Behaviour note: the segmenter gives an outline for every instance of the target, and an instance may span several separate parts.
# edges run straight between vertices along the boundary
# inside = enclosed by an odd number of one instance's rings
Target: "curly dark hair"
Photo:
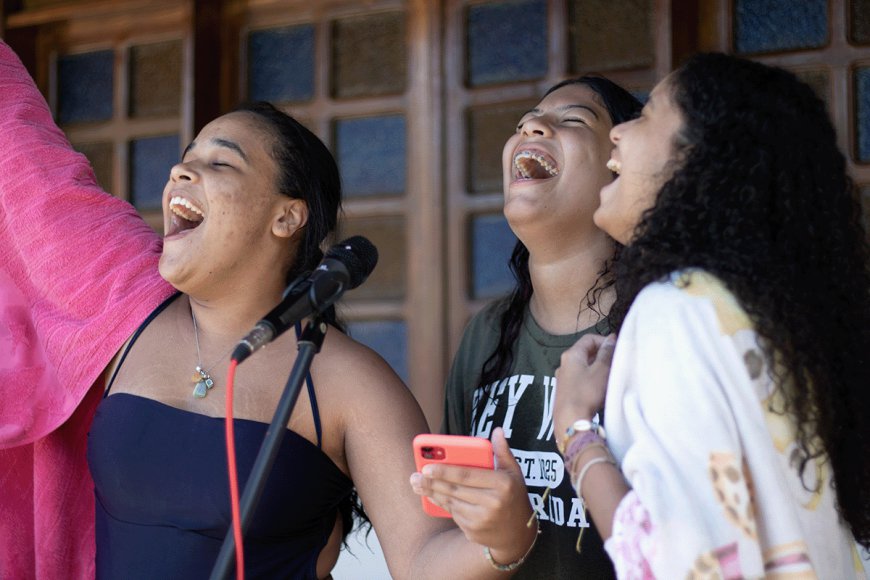
[[[509,371],[513,361],[513,347],[520,333],[526,309],[532,296],[533,290],[529,268],[529,251],[522,241],[517,241],[508,264],[517,284],[506,298],[507,306],[500,320],[499,340],[495,350],[485,362],[478,383],[486,389],[495,381],[501,378]],[[604,77],[593,75],[586,75],[581,77],[566,79],[550,87],[545,93],[542,98],[565,86],[579,84],[587,87],[597,94],[610,117],[613,125],[627,121],[637,116],[641,108],[641,104],[636,97],[615,83]],[[585,304],[603,318],[607,314],[600,311],[597,306],[602,292],[613,285],[609,262],[607,261],[592,288],[588,290]],[[618,253],[620,246],[614,240],[614,252]],[[485,404],[487,397],[480,397],[480,404]],[[578,316],[583,304],[578,306]]]
[[[643,215],[633,237],[614,265],[618,298],[609,315],[617,331],[640,290],[676,270],[697,267],[716,275],[734,293],[753,322],[767,359],[783,363],[773,372],[787,404],[780,411],[794,417],[802,460],[797,470],[801,475],[812,457],[830,460],[840,512],[861,544],[870,547],[870,461],[866,461],[870,440],[870,284],[867,241],[861,221],[860,197],[848,176],[825,105],[809,87],[788,71],[721,54],[695,55],[672,76],[671,95],[683,116],[684,125],[674,140],[677,170],[661,189],[654,206]]]

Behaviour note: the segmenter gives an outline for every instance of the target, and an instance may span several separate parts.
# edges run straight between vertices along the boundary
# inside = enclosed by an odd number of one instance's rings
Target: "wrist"
[[[567,427],[557,440],[557,449],[564,457],[570,443],[578,437],[593,436],[601,441],[606,441],[606,434],[603,427],[599,423],[595,422],[590,419],[581,418],[576,420]]]
[[[541,533],[539,521],[534,514],[525,527],[528,531],[524,536],[524,540],[519,547],[509,548],[491,548],[484,545],[483,552],[484,556],[492,568],[505,572],[509,572],[517,569],[524,563],[531,553],[536,544],[538,535]]]
[[[594,409],[583,407],[577,407],[575,406],[568,409],[564,409],[559,413],[554,416],[554,425],[558,434],[563,434],[568,427],[577,421],[584,420],[592,421],[598,412]]]

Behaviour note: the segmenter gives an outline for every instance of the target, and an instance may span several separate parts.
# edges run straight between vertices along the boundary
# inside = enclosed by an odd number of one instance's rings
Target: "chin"
[[[606,233],[610,236],[616,239],[610,231],[608,231],[607,225],[607,221],[601,206],[592,214],[592,221],[595,226]]]
[[[168,257],[164,251],[159,260],[158,267],[158,271],[160,275],[164,280],[177,289],[182,290],[179,286],[180,278],[178,270],[173,263],[172,258]]]

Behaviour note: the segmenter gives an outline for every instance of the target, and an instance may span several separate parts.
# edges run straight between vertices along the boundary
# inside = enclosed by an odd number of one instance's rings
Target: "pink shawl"
[[[105,193],[97,185],[86,158],[72,150],[63,133],[55,126],[47,105],[16,55],[0,40],[0,515],[0,578],[94,578],[94,495],[85,455],[88,428],[102,392],[102,372],[117,350],[154,308],[174,291],[157,273],[161,241],[129,204]]]

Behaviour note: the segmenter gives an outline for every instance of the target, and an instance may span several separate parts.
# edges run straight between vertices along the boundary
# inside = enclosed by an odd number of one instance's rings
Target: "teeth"
[[[539,154],[531,151],[521,151],[514,157],[514,164],[520,174],[524,178],[542,178],[543,176],[534,171],[534,167],[525,160],[532,160],[539,166],[544,169],[549,176],[554,177],[559,175],[559,170],[548,162],[546,158]]]
[[[175,196],[170,199],[169,206],[170,210],[177,215],[189,221],[193,221],[198,222],[204,220],[204,214],[201,209],[200,209],[188,200],[180,196]]]
[[[613,159],[607,160],[606,166],[609,170],[619,175],[621,172],[621,163]]]

